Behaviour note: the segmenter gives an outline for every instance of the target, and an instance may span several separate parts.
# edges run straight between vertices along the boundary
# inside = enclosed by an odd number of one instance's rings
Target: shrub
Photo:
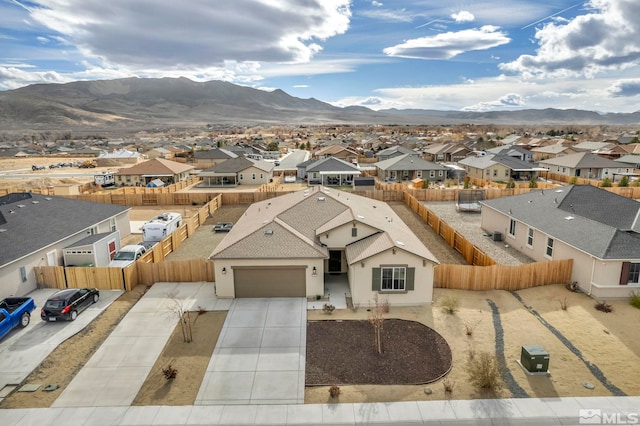
[[[613,307],[609,304],[603,301],[602,301],[595,303],[595,309],[602,312],[608,313],[613,311]]]
[[[441,300],[440,304],[444,312],[452,315],[456,313],[458,311],[459,305],[458,298],[454,295],[447,295]]]
[[[445,394],[451,394],[453,391],[455,386],[455,382],[450,381],[448,378],[444,378],[442,382]]]
[[[538,187],[537,178],[533,176],[529,182],[528,187],[531,188],[536,188]]]
[[[470,383],[479,388],[486,389],[496,389],[500,387],[500,374],[495,355],[486,352],[482,352],[468,359],[466,367]]]
[[[166,380],[168,380],[175,379],[177,375],[178,370],[174,368],[173,368],[171,364],[168,365],[168,366],[162,369],[163,374]]]
[[[636,308],[640,309],[640,292],[632,292],[631,295],[630,304]]]
[[[382,313],[389,313],[390,309],[390,303],[388,299],[386,299],[381,302],[380,307],[382,311]]]
[[[629,179],[626,175],[622,177],[618,184],[618,187],[628,187],[629,185]]]
[[[610,178],[609,177],[605,177],[605,178],[602,182],[600,186],[603,187],[611,187],[613,186]]]
[[[335,310],[335,306],[331,304],[325,303],[323,306],[323,312],[326,314],[330,315]]]
[[[506,188],[511,189],[516,187],[515,181],[512,179],[510,179],[507,184]]]
[[[340,395],[341,391],[339,386],[335,385],[332,385],[329,389],[329,393],[331,398],[336,398]]]
[[[480,320],[474,324],[471,323],[467,321],[464,322],[465,332],[466,335],[471,337],[475,328],[480,322],[482,320]]]

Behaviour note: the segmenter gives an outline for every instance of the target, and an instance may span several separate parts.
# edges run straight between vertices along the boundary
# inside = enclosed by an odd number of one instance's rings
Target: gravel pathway
[[[507,386],[509,390],[515,398],[528,398],[529,396],[525,390],[518,384],[507,366],[506,360],[504,355],[505,351],[504,344],[504,332],[501,323],[499,310],[496,304],[491,299],[486,299],[491,309],[494,328],[495,330],[495,351],[497,360],[502,376],[503,381]]]
[[[499,242],[495,241],[482,230],[481,225],[481,214],[472,212],[457,212],[454,202],[425,202],[423,204],[464,237],[491,257],[498,264],[510,266],[516,266],[533,262],[534,261],[508,245],[505,241]]]

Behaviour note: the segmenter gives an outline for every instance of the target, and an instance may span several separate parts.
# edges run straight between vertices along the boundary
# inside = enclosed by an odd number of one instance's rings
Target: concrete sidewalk
[[[353,425],[376,424],[431,425],[438,424],[461,425],[532,425],[625,424],[636,424],[640,407],[640,397],[586,397],[483,400],[449,400],[412,402],[302,405],[227,405],[205,406],[127,406],[0,410],[0,424],[13,426],[84,425],[313,425]]]
[[[215,294],[214,287],[211,283],[197,282],[195,283],[156,283],[134,306],[87,363],[61,394],[52,406],[61,407],[129,406],[134,399],[177,324],[176,303],[181,303],[183,310],[201,309],[210,310],[227,310],[231,300],[218,300]]]

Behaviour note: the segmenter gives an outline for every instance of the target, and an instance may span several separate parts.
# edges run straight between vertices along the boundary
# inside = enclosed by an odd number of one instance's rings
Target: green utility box
[[[522,347],[520,364],[529,372],[535,373],[540,372],[548,372],[549,366],[549,354],[540,345],[527,345]]]

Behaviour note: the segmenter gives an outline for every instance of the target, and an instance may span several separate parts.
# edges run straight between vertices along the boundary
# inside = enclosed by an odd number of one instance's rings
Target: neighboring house
[[[640,170],[640,154],[638,155],[625,155],[620,157],[620,158],[613,160],[614,161],[620,164],[624,167],[629,167],[634,168],[638,170]]]
[[[465,158],[471,154],[472,150],[462,143],[439,143],[430,145],[423,150],[423,152],[427,160],[442,163],[455,163]]]
[[[169,160],[157,158],[143,162],[134,166],[120,169],[115,175],[116,185],[129,186],[146,186],[155,180],[159,179],[166,185],[175,183],[187,179],[194,168],[193,166]]]
[[[601,142],[587,141],[585,142],[581,142],[574,145],[573,144],[573,148],[577,151],[587,151],[591,152],[604,149],[609,149],[617,145],[610,142]]]
[[[640,290],[640,203],[590,185],[575,185],[552,190],[537,191],[526,194],[483,201],[481,228],[489,233],[501,231],[507,244],[536,261],[574,259],[572,281],[576,281],[581,290],[595,298],[627,298],[632,290]]]
[[[298,165],[298,175],[302,175],[303,179],[307,179],[308,184],[312,185],[341,186],[345,186],[352,185],[353,179],[361,174],[360,169],[355,164],[333,157],[328,157],[318,160],[313,160],[302,163]]]
[[[315,187],[252,204],[228,234],[215,249],[209,258],[215,261],[216,291],[218,297],[306,297],[325,294],[324,274],[341,274],[347,279],[353,303],[363,306],[372,302],[375,295],[395,306],[428,304],[432,302],[434,267],[439,263],[435,257],[386,203],[333,189],[325,190]]]
[[[349,148],[343,146],[337,145],[329,145],[331,146],[324,147],[313,153],[313,157],[317,159],[332,157],[340,159],[350,163],[358,163],[359,156],[357,152]]]
[[[601,180],[607,177],[613,180],[615,174],[633,173],[633,167],[627,167],[617,162],[610,160],[589,152],[580,152],[556,158],[551,158],[538,162],[539,166],[546,169],[551,172],[573,177],[574,176],[589,179]]]
[[[171,151],[163,147],[156,147],[148,150],[144,153],[146,157],[151,159],[156,158],[160,158],[169,159],[174,157],[174,153]]]
[[[230,159],[239,157],[239,154],[223,148],[219,148],[215,149],[196,151],[194,153],[194,163],[197,168],[204,169],[212,167],[225,161]]]
[[[533,161],[537,162],[548,159],[576,153],[577,151],[570,147],[566,146],[560,143],[550,145],[532,148],[531,151],[533,155]]]
[[[476,157],[468,157],[458,162],[458,165],[464,168],[467,175],[473,178],[497,182],[520,181],[530,180],[537,177],[542,169],[533,164],[505,154],[486,154],[488,155]]]
[[[439,181],[444,181],[447,177],[447,169],[444,165],[424,160],[418,156],[410,154],[406,154],[397,156],[375,163],[379,179],[387,181],[412,180],[418,178],[427,179],[432,182]]]
[[[420,157],[420,153],[416,152],[404,147],[397,145],[384,149],[376,153],[376,158],[377,156],[378,161],[383,161],[395,157],[405,155],[410,155]]]
[[[498,147],[487,149],[486,152],[490,154],[495,154],[506,155],[515,158],[530,164],[533,160],[533,155],[531,151],[527,149],[523,148],[519,146],[498,146]]]
[[[256,160],[245,157],[236,157],[222,162],[199,173],[202,180],[201,186],[233,186],[241,184],[258,185],[265,184],[271,182],[273,178],[274,163],[261,160]]]
[[[104,152],[99,155],[96,159],[98,166],[111,166],[115,162],[120,165],[131,164],[136,164],[146,159],[146,157],[139,152],[131,151],[124,149],[116,150],[110,153]]]
[[[0,299],[13,295],[22,296],[36,289],[36,278],[32,268],[36,266],[54,266],[63,265],[63,249],[72,245],[91,235],[118,231],[123,238],[130,235],[129,207],[69,199],[61,197],[40,195],[29,193],[13,193],[0,197]]]

